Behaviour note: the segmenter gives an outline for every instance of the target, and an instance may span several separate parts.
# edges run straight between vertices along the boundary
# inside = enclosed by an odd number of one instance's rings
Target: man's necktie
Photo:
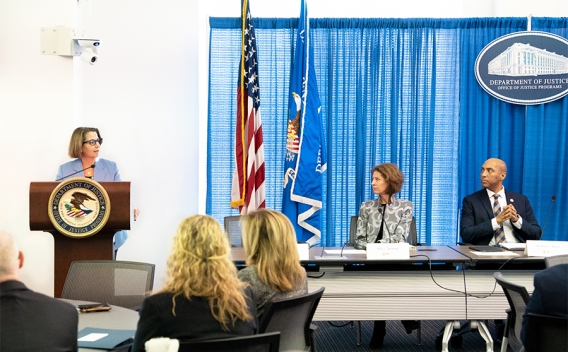
[[[502,243],[506,242],[504,231],[503,227],[501,225],[500,228],[496,229],[494,234],[496,243]],[[498,194],[494,194],[494,198],[495,198],[493,205],[493,212],[495,217],[496,217],[500,214],[501,210],[501,208],[498,199],[500,195]]]

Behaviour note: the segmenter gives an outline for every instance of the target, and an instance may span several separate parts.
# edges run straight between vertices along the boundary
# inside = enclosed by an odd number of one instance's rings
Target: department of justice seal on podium
[[[78,177],[62,181],[53,191],[49,200],[48,211],[51,222],[58,231],[67,236],[74,238],[84,238],[94,235],[104,227],[109,217],[111,206],[109,197],[104,188],[97,182],[91,179],[81,177]]]

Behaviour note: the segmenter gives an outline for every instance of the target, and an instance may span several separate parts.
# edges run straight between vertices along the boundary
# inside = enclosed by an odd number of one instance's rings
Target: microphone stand
[[[556,195],[553,195],[551,201],[547,214],[543,227],[541,235],[541,239],[544,232],[545,228],[547,224],[547,223],[550,213],[552,206],[556,199]]]
[[[94,169],[96,165],[94,164],[92,164],[92,165],[79,171],[75,172],[60,178],[55,180],[57,182],[65,179],[69,177],[84,171],[88,169],[92,168]]]

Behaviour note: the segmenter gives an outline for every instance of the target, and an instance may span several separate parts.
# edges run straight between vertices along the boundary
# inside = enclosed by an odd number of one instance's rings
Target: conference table
[[[308,273],[309,292],[325,286],[324,293],[312,320],[319,321],[405,320],[442,320],[447,321],[442,342],[442,351],[447,352],[449,340],[453,329],[459,329],[459,320],[472,320],[478,323],[479,332],[486,341],[486,352],[493,352],[493,340],[482,320],[497,319],[506,319],[506,310],[510,307],[501,288],[496,283],[492,274],[500,269],[508,281],[525,286],[530,294],[533,290],[533,277],[536,272],[544,268],[543,257],[528,257],[521,252],[485,253],[475,251],[466,246],[411,246],[408,259],[386,260],[367,259],[365,251],[348,248],[331,248],[313,247],[309,249],[309,258],[301,261]],[[236,264],[244,264],[245,255],[243,248],[232,248],[232,255]],[[360,344],[359,334],[356,341]]]
[[[117,306],[111,305],[112,309],[108,311],[84,313],[79,312],[78,327],[78,332],[87,327],[96,328],[112,329],[123,330],[136,330],[139,317],[139,313],[133,310]],[[82,304],[89,304],[93,302],[79,300],[59,299],[75,306]],[[83,348],[79,348],[78,351],[82,352],[101,351],[101,349]]]

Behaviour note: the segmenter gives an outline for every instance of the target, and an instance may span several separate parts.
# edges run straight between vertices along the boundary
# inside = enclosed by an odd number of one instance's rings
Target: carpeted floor
[[[383,347],[379,349],[370,349],[369,344],[372,333],[373,325],[373,321],[361,321],[361,345],[357,347],[356,340],[356,330],[355,325],[348,324],[342,327],[336,327],[329,324],[340,325],[344,325],[349,322],[337,322],[312,322],[319,327],[316,331],[316,346],[317,352],[346,352],[353,351],[362,352],[373,351],[396,352],[410,352],[441,351],[435,347],[436,336],[445,325],[445,321],[422,321],[422,341],[421,345],[417,345],[416,331],[408,335],[402,325],[399,321],[388,321],[386,325],[387,332],[384,342]],[[462,335],[462,343],[461,347],[448,346],[450,352],[456,351],[486,352],[485,342],[478,332],[471,332]],[[493,323],[489,322],[489,329],[493,335]],[[500,346],[494,346],[494,351],[500,351]]]

